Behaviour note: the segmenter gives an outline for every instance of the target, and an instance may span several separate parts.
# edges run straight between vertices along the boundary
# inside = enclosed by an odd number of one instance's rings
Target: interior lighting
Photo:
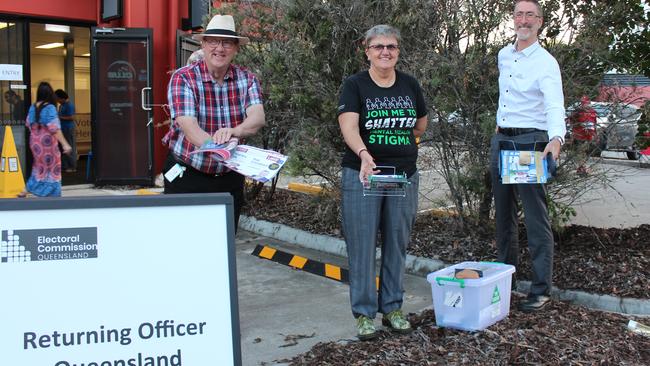
[[[0,22],[0,29],[3,29],[9,27],[14,26],[14,23],[12,23]]]
[[[64,43],[56,42],[52,43],[44,44],[43,45],[37,46],[34,48],[43,49],[50,49],[62,47],[64,46]]]
[[[65,25],[47,24],[45,24],[45,30],[48,31],[53,32],[70,33],[70,27]]]

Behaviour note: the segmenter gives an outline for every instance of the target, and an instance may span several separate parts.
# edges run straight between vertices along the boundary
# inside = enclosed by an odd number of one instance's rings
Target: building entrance
[[[90,31],[88,27],[36,22],[29,22],[29,62],[32,102],[36,97],[36,88],[41,81],[45,81],[51,84],[53,89],[62,91],[69,97],[66,106],[59,105],[61,125],[66,137],[74,147],[71,159],[63,156],[62,176],[62,185],[71,185],[85,183],[91,178],[87,168],[88,156],[91,150],[91,114],[90,91],[91,87],[90,66],[90,49],[89,45]]]
[[[70,140],[74,140],[76,149],[75,162],[70,161],[62,175],[63,185],[85,183],[86,177],[85,160],[91,148],[90,97],[90,50],[89,45],[90,27],[61,24],[24,19],[0,18],[0,67],[11,70],[16,69],[17,73],[11,77],[3,77],[0,81],[0,92],[3,98],[0,104],[0,118],[2,126],[11,126],[22,169],[26,181],[31,171],[31,155],[28,132],[25,127],[25,120],[29,107],[36,99],[36,91],[39,83],[45,81],[51,84],[54,90],[62,89],[67,95],[70,105],[74,106],[74,112],[68,126],[72,126]],[[0,143],[3,137],[4,127],[0,135]]]

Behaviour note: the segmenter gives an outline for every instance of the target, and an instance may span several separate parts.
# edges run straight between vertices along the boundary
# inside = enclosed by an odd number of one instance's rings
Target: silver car
[[[639,151],[635,144],[635,140],[638,130],[638,123],[642,115],[642,111],[639,107],[630,104],[603,102],[590,102],[590,106],[595,110],[597,117],[597,122],[596,126],[598,138],[598,149],[605,150],[626,152],[628,158],[632,160],[638,160],[640,156]],[[572,115],[581,104],[578,102],[566,108],[567,118]]]

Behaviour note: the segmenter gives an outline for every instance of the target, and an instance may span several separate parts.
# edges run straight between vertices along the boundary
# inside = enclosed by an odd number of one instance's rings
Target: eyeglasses
[[[215,48],[219,45],[221,45],[225,50],[229,50],[233,48],[238,43],[234,40],[227,40],[215,39],[211,37],[204,37],[204,42],[209,46],[213,48]]]
[[[518,13],[514,13],[514,15],[515,19],[530,18],[542,18],[533,12],[516,12]]]
[[[376,44],[374,45],[369,45],[368,48],[377,51],[381,52],[384,49],[388,50],[389,52],[393,52],[397,50],[399,50],[399,46],[396,44],[382,45],[384,44]]]

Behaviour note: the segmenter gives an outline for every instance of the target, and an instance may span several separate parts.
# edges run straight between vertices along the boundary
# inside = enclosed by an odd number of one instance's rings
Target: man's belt
[[[515,136],[529,133],[538,132],[547,132],[547,131],[534,128],[510,128],[498,127],[498,133],[500,133],[509,136]]]

